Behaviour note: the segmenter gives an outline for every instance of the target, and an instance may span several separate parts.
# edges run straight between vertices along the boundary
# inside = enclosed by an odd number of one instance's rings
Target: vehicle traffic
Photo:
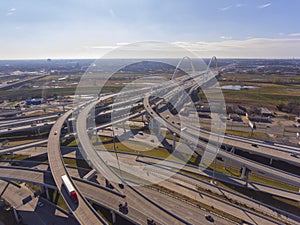
[[[61,177],[64,185],[73,203],[77,204],[78,202],[77,194],[74,187],[71,182],[67,175],[64,175]]]

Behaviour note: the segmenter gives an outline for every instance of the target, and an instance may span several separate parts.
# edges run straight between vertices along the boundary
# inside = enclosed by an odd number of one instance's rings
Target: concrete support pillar
[[[67,125],[68,133],[71,133],[70,122],[68,120],[66,121]]]
[[[106,187],[110,187],[111,186],[110,182],[106,179],[105,180],[105,185]]]
[[[273,159],[271,157],[270,160],[269,165],[272,165]]]
[[[176,145],[176,133],[173,133],[173,142],[172,147],[173,151],[175,151]]]
[[[19,223],[21,222],[21,220],[16,209],[14,208],[13,207],[13,211],[15,218],[16,222]]]
[[[71,215],[73,214],[71,209],[68,207],[68,214]]]
[[[298,205],[300,206],[300,201],[298,201]],[[299,193],[300,195],[300,187],[298,191]]]
[[[242,166],[241,170],[242,170],[241,174],[241,178],[244,179],[245,177],[246,171],[246,167],[244,166]]]
[[[40,192],[43,193],[44,193],[45,189],[44,186],[40,186]]]
[[[89,137],[90,141],[91,140],[94,132],[92,131],[94,130],[88,130],[87,133]]]
[[[154,131],[156,135],[159,139],[163,139],[165,137],[162,137],[161,132],[161,127],[159,123],[155,120],[152,120],[151,126],[152,125],[150,128],[150,130]]]
[[[122,123],[123,127],[123,131],[125,134],[126,130],[125,127],[125,122]]]
[[[248,178],[250,170],[245,166],[244,167],[243,165],[242,170],[241,178],[245,180],[246,184],[245,184],[247,188],[248,186]]]
[[[98,134],[98,130],[96,130],[96,144],[98,144],[100,142],[100,138]]]
[[[116,222],[116,216],[114,211],[112,209],[110,212],[112,216],[112,224],[115,224]]]
[[[246,180],[246,187],[248,187],[248,174],[250,173],[246,172],[246,178],[245,176]]]
[[[235,154],[235,147],[233,146],[230,151],[231,154]]]
[[[251,128],[250,135],[252,138],[253,134],[254,130],[255,129]]]
[[[12,164],[12,162],[14,157],[14,153],[12,151],[10,155],[11,156],[10,159]]]
[[[45,188],[46,196],[49,201],[51,200],[49,192],[49,190],[46,186]]]

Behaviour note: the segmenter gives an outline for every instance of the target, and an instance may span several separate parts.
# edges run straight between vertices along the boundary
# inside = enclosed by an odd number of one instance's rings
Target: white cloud
[[[211,42],[206,42],[202,41],[196,42],[187,42],[179,41],[171,43],[182,47],[185,49],[190,51],[199,57],[204,58],[209,58],[214,55],[218,58],[300,58],[300,37],[291,37],[289,38],[276,38],[272,39],[260,38],[255,38],[240,40],[226,40]],[[67,46],[63,48],[59,47],[55,48],[47,49],[47,53],[45,56],[45,49],[40,49],[40,52],[38,47],[29,57],[28,51],[19,52],[16,48],[12,49],[9,45],[2,46],[3,51],[8,53],[1,57],[0,58],[5,59],[15,59],[17,54],[19,59],[26,58],[99,58],[112,51],[118,51],[114,54],[122,58],[123,55],[128,57],[127,50],[138,50],[142,48],[143,43],[140,44],[136,43],[133,47],[129,46],[121,46],[114,43],[104,45],[86,45],[75,49],[73,45]],[[166,54],[169,58],[179,56],[171,49],[164,49],[157,47],[154,42],[152,50],[154,48],[153,58],[160,56],[162,59]],[[141,59],[143,57],[149,58],[149,54],[144,56],[140,52]],[[132,57],[136,56],[136,52],[132,51],[133,53]],[[117,50],[119,46],[121,49]],[[127,51],[122,51],[122,49]]]
[[[268,7],[271,6],[271,3],[267,3],[262,5],[256,6],[260,9],[263,9]]]
[[[289,34],[289,36],[294,37],[300,37],[300,33],[293,33]]]
[[[116,15],[113,9],[109,9],[109,13],[112,17],[116,17]]]
[[[221,11],[226,11],[232,8],[232,5],[231,5],[218,9]]]
[[[209,42],[189,42],[179,41],[170,43],[194,53],[197,57],[204,58],[209,58],[214,55],[218,58],[300,58],[300,52],[297,50],[300,49],[300,38],[252,38],[250,39],[239,40],[225,39],[221,41]],[[100,53],[103,55],[113,50],[118,51],[114,54],[120,54],[121,58],[124,51],[119,51],[118,48],[124,49],[124,43],[117,43],[114,45],[90,46],[88,52],[91,54],[95,53],[98,58]],[[175,47],[173,50],[169,45],[161,46],[154,43],[153,46],[153,58],[164,55],[166,55],[171,58],[178,56],[178,52]],[[140,50],[144,43],[136,43],[136,44],[125,46],[126,51],[133,52]],[[150,56],[145,53],[139,52],[141,58]],[[129,56],[125,54],[125,58]],[[147,49],[149,48],[149,43]]]
[[[291,58],[293,57],[300,58],[300,52],[297,50],[300,49],[300,38],[282,38],[278,39],[256,38],[241,40],[226,40],[218,42],[185,42],[178,45],[181,46],[189,50],[194,51],[201,57],[211,57],[213,54],[220,58],[225,57],[250,58]]]
[[[120,42],[115,44],[118,46],[122,46],[130,44],[131,43],[125,42]]]
[[[114,49],[118,47],[116,46],[92,46],[89,48],[96,49]]]
[[[227,40],[231,40],[233,38],[230,36],[220,36],[221,39]]]
[[[239,8],[244,6],[244,4],[239,3],[235,5],[229,5],[225,7],[218,9],[221,11],[226,11],[231,9],[235,7],[235,8]]]
[[[6,16],[8,16],[12,15],[16,12],[16,8],[11,8],[11,10],[10,8],[6,14]]]

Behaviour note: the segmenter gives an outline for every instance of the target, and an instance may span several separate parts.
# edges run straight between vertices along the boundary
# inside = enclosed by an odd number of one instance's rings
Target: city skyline
[[[162,2],[156,1],[98,1],[94,0],[87,3],[83,0],[69,1],[59,1],[43,2],[32,0],[24,2],[16,0],[14,1],[0,2],[1,23],[0,40],[1,52],[0,59],[28,59],[57,58],[97,58],[116,47],[131,43],[146,41],[159,41],[175,43],[195,52],[203,57],[210,57],[216,55],[221,58],[300,58],[300,54],[298,50],[300,46],[300,30],[295,26],[300,3],[296,1],[288,2],[282,0],[276,1],[265,1],[261,0],[251,1],[199,1],[180,2],[167,0]]]

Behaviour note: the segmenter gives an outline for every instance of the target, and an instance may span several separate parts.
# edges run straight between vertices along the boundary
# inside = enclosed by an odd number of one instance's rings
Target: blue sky
[[[143,41],[156,41],[175,42],[189,49],[200,52],[205,58],[214,55],[221,57],[247,57],[300,58],[300,20],[299,16],[300,0],[216,0],[147,0],[56,0],[6,0],[0,2],[0,59],[29,58],[74,58],[99,57],[104,53],[122,44]]]

